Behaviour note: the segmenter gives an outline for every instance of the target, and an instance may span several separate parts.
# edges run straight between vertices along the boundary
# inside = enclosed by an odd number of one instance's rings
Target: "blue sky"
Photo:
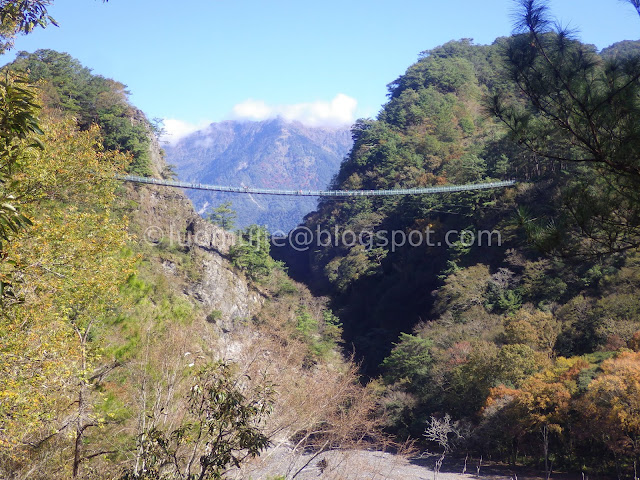
[[[194,0],[190,1],[160,0],[56,0],[49,11],[60,24],[18,39],[14,50],[1,59],[1,63],[12,61],[16,51],[50,48],[69,53],[97,73],[128,84],[132,102],[150,116],[167,119],[167,126],[179,134],[199,125],[231,118],[260,119],[278,114],[316,124],[349,122],[358,117],[375,116],[386,99],[386,85],[404,72],[420,53],[452,39],[473,38],[476,43],[491,43],[496,37],[511,34],[514,2],[510,0],[461,0],[450,2],[420,0],[326,0],[319,2],[283,0]],[[619,0],[556,0],[550,2],[553,13],[564,23],[578,28],[580,38],[601,48],[620,40],[640,38],[640,19],[631,7]]]

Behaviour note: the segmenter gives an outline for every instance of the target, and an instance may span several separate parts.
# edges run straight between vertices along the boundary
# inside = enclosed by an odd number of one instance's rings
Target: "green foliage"
[[[346,257],[339,257],[334,259],[324,268],[328,279],[332,282],[339,291],[346,291],[350,284],[362,277],[372,276],[380,272],[381,260],[388,254],[384,250],[379,248],[369,250],[361,245],[350,250]]]
[[[626,456],[619,468],[630,470],[631,449],[612,449],[613,442],[594,439],[587,423],[580,423],[581,399],[594,384],[621,394],[623,385],[611,376],[600,383],[602,359],[626,347],[638,349],[640,314],[637,298],[639,266],[635,252],[640,242],[640,113],[640,59],[638,42],[626,42],[598,54],[593,46],[579,42],[550,23],[544,1],[523,0],[518,34],[486,46],[476,46],[468,39],[448,43],[427,52],[389,87],[389,101],[376,119],[358,119],[352,130],[354,145],[332,185],[340,189],[390,188],[472,182],[495,178],[518,178],[518,188],[431,198],[323,200],[305,222],[310,229],[364,232],[433,230],[431,240],[442,241],[447,231],[499,229],[503,248],[483,248],[458,242],[448,249],[382,245],[374,256],[361,245],[318,246],[307,255],[314,283],[329,290],[345,324],[346,339],[363,358],[365,372],[382,377],[380,407],[389,417],[391,430],[401,435],[416,434],[429,416],[449,412],[478,426],[478,435],[469,442],[476,454],[495,455],[512,462],[550,460],[563,469],[602,464],[604,469],[613,468],[612,451]],[[608,429],[619,420],[597,404],[594,393],[591,407]],[[497,115],[489,118],[481,112],[486,105]],[[626,441],[611,428],[610,438]]]
[[[232,204],[230,201],[221,204],[217,207],[212,207],[206,218],[211,222],[216,225],[218,225],[224,229],[230,231],[234,229],[236,215],[235,211],[231,208]]]
[[[10,1],[4,1],[0,6],[0,51],[4,51],[13,46],[14,37],[19,34],[29,34],[37,27],[45,28],[50,24],[57,26],[56,21],[48,14],[47,7],[51,4],[50,0],[14,0]]]
[[[318,327],[318,323],[309,312],[306,307],[300,306],[296,313],[296,329],[305,340],[310,340],[313,334],[317,333]]]
[[[336,344],[341,341],[343,331],[342,324],[339,318],[330,310],[323,310],[322,314],[323,318],[323,329],[322,334],[324,341],[330,344],[335,347]]]
[[[604,373],[599,364],[614,352],[637,347],[640,313],[634,289],[638,289],[637,266],[639,187],[640,118],[636,100],[640,86],[638,45],[622,45],[601,55],[560,31],[553,31],[544,2],[523,0],[522,33],[497,44],[506,54],[507,70],[502,79],[499,67],[491,80],[476,73],[476,81],[456,83],[456,79],[464,78],[462,64],[435,62],[455,51],[480,70],[497,58],[478,60],[462,42],[453,42],[430,53],[390,86],[391,100],[381,116],[393,133],[379,139],[396,146],[385,161],[400,165],[400,158],[411,158],[411,151],[398,155],[399,147],[418,125],[427,142],[412,144],[413,152],[438,152],[438,161],[424,160],[431,170],[454,182],[475,181],[492,175],[513,173],[535,182],[481,203],[487,210],[479,208],[467,216],[475,226],[496,221],[510,237],[510,248],[497,255],[488,250],[449,251],[440,270],[442,285],[423,287],[433,293],[433,308],[413,330],[418,337],[430,342],[428,368],[419,380],[408,380],[407,369],[388,370],[393,356],[403,365],[399,342],[384,363],[385,407],[402,404],[403,414],[394,414],[396,431],[402,432],[436,412],[447,411],[474,422],[482,414],[475,445],[478,452],[491,452],[511,461],[540,459],[573,468],[615,468],[606,459],[615,451],[617,468],[630,472],[637,449],[621,447],[633,429],[612,428],[623,416],[631,426],[635,400],[617,401],[633,388],[627,382],[637,367],[631,356],[619,364],[620,374]],[[445,98],[478,87],[494,98],[493,110],[512,132],[506,138],[501,130],[453,108],[449,111],[462,131],[439,129],[438,121],[446,118]],[[395,222],[386,219],[387,224],[411,229],[436,217],[404,204]],[[385,272],[402,271],[404,289],[417,280],[407,259],[416,259],[406,251],[394,256]],[[419,113],[428,88],[437,89],[442,109],[432,110],[433,117],[421,120]],[[517,210],[517,229],[496,206],[510,198],[525,206]],[[383,170],[368,164],[366,169],[357,169],[358,179],[370,179]],[[438,217],[445,229],[465,224],[443,214]],[[379,132],[383,127],[369,123],[357,139]],[[603,426],[594,429],[587,416],[580,420],[582,412],[591,411]],[[569,253],[561,258],[540,256],[539,251]],[[594,439],[594,431],[608,431],[608,440]],[[497,139],[465,139],[483,132]],[[607,390],[607,401],[596,399],[598,394]],[[447,209],[433,201],[431,211]],[[450,76],[452,65],[460,66],[455,76]],[[516,93],[515,85],[525,93],[525,99]],[[384,173],[398,175],[398,170],[386,169]],[[443,75],[434,82],[434,71]],[[376,146],[369,137],[366,147]],[[363,285],[372,290],[373,281]]]
[[[560,353],[566,355],[572,352],[579,353],[589,353],[594,351],[606,341],[599,333],[600,326],[602,325],[602,320],[593,314],[593,300],[582,295],[578,295],[565,304],[558,312],[558,316],[563,324],[563,330],[558,339],[558,343],[557,347]]]
[[[119,287],[131,276],[134,259],[121,253],[128,239],[127,221],[113,214],[116,185],[113,175],[125,165],[126,157],[112,152],[98,152],[99,138],[97,128],[80,133],[71,121],[53,121],[46,116],[40,125],[44,134],[41,148],[24,150],[11,165],[16,204],[31,221],[29,231],[19,231],[3,247],[3,260],[11,259],[11,263],[0,262],[1,275],[19,274],[20,285],[13,284],[21,303],[13,308],[4,308],[0,328],[4,361],[0,366],[0,395],[2,399],[0,468],[6,473],[8,456],[14,457],[16,472],[22,468],[26,447],[23,438],[50,438],[71,423],[76,426],[72,435],[62,435],[64,443],[74,437],[73,445],[65,444],[64,449],[74,455],[73,470],[77,473],[80,463],[85,459],[84,442],[90,431],[108,421],[101,407],[110,397],[100,398],[103,392],[89,388],[101,375],[93,376],[103,365],[102,329],[113,322],[114,313],[123,305]],[[111,402],[115,419],[123,418],[115,402]],[[55,389],[43,388],[43,385],[56,385]],[[127,355],[118,353],[116,358],[122,359]]]
[[[281,268],[282,264],[274,260],[270,255],[270,249],[269,234],[265,228],[256,225],[252,225],[238,232],[238,243],[230,248],[229,253],[230,260],[234,266],[245,272],[247,276],[253,280],[259,280],[268,276],[274,268]]]
[[[447,165],[447,176],[451,179],[452,183],[464,184],[467,183],[478,183],[487,179],[487,164],[485,160],[474,154],[467,154],[459,158],[454,160]]]
[[[485,295],[488,283],[489,271],[485,265],[480,264],[472,267],[454,272],[447,277],[444,284],[437,292],[437,296],[435,306],[436,311],[441,313],[448,310],[459,317],[461,313],[468,310],[475,305],[482,305],[485,299]]]
[[[574,39],[568,30],[554,27],[546,1],[520,1],[519,34],[508,40],[505,51],[507,75],[525,95],[525,104],[508,94],[496,93],[489,108],[511,131],[514,138],[535,154],[560,163],[567,174],[558,178],[561,195],[557,210],[552,215],[542,238],[536,240],[550,250],[558,249],[572,253],[608,253],[640,246],[640,227],[637,221],[640,205],[639,189],[640,181],[640,112],[636,100],[640,90],[640,57],[637,53],[601,58],[592,47]]]
[[[146,176],[151,176],[149,151],[150,143],[150,132],[145,122],[133,117],[134,113],[128,105],[118,105],[101,107],[97,112],[97,122],[102,131],[104,147],[108,149],[126,151],[133,155],[133,160],[127,171],[133,175]]]
[[[152,290],[153,286],[142,279],[136,274],[131,274],[128,279],[126,283],[121,287],[121,291],[131,297],[135,301],[140,301],[146,298]]]
[[[82,66],[80,62],[67,54],[45,49],[32,53],[20,52],[14,62],[9,65],[9,70],[23,72],[33,82],[41,82],[45,104],[50,108],[74,115],[81,129],[88,129],[93,124],[98,124],[102,130],[104,148],[128,152],[134,157],[128,169],[129,173],[144,176],[151,176],[149,149],[151,130],[149,122],[128,102],[126,86],[116,81],[92,74],[90,69]]]
[[[515,195],[503,196],[503,192],[491,192],[400,198],[369,198],[321,200],[318,211],[308,216],[305,224],[312,232],[319,228],[328,232],[349,230],[358,235],[395,232],[430,234],[431,245],[393,247],[391,243],[340,245],[315,246],[308,254],[312,283],[328,288],[341,311],[348,343],[353,343],[367,373],[377,375],[380,363],[401,331],[410,332],[417,322],[431,318],[434,299],[436,304],[436,316],[456,303],[454,319],[461,323],[478,324],[473,309],[485,303],[486,278],[475,270],[456,278],[456,272],[474,264],[494,265],[496,249],[482,251],[475,245],[463,245],[458,237],[446,238],[455,245],[444,249],[446,232],[492,228],[513,208]],[[482,113],[481,100],[484,93],[506,82],[499,77],[500,45],[478,46],[466,39],[445,44],[426,53],[400,77],[389,85],[389,101],[376,119],[359,119],[352,128],[354,145],[332,184],[336,189],[375,189],[413,187],[470,182],[513,175],[512,152],[497,142],[504,136],[496,122]],[[519,302],[516,293],[504,295],[502,307],[515,310]],[[440,287],[438,275],[447,283],[443,291],[430,295]]]
[[[122,422],[132,416],[132,410],[129,405],[125,404],[122,399],[117,396],[112,390],[103,395],[100,401],[96,405],[95,409],[100,416],[113,422]]]
[[[405,379],[415,386],[425,381],[429,376],[432,359],[430,352],[433,345],[429,339],[422,338],[418,336],[402,333],[399,338],[399,342],[395,343],[390,355],[382,362],[382,367],[386,381],[390,382],[400,379]]]
[[[38,136],[43,134],[36,117],[40,107],[37,102],[35,90],[24,77],[6,73],[0,83],[0,258],[5,259],[5,244],[13,236],[31,223],[28,217],[21,212],[14,203],[15,197],[19,191],[19,186],[14,176],[17,165],[21,162],[32,148],[44,148]],[[14,296],[10,278],[0,278],[0,303],[6,295]]]
[[[189,392],[187,413],[178,428],[166,430],[156,426],[142,433],[139,439],[139,449],[143,452],[144,470],[129,470],[122,474],[121,479],[155,479],[164,478],[168,475],[189,479],[221,479],[227,470],[234,466],[238,466],[247,459],[258,456],[271,443],[261,428],[267,416],[271,413],[273,392],[270,386],[266,385],[251,393],[250,398],[239,387],[232,365],[225,363],[216,363],[202,367],[194,377],[194,382]]]
[[[522,299],[520,295],[516,292],[512,290],[507,290],[500,293],[496,303],[497,308],[502,311],[512,313],[516,311],[521,307],[522,303]]]
[[[295,327],[298,337],[308,344],[311,353],[314,357],[319,358],[325,357],[335,351],[342,338],[342,325],[338,317],[329,310],[322,310],[322,320],[319,321],[311,314],[306,306],[302,305],[296,310],[296,323]]]
[[[562,269],[561,265],[554,265],[548,260],[539,260],[541,261],[529,262],[526,264],[524,269],[521,290],[525,298],[531,301],[539,301],[544,298],[547,301],[556,301],[562,298],[567,289],[567,284],[556,272]]]
[[[435,404],[442,406],[462,417],[471,417],[481,409],[485,402],[491,387],[499,382],[499,371],[509,367],[499,364],[498,357],[500,350],[495,344],[484,341],[463,341],[453,345],[445,353],[446,364],[436,366],[443,371],[443,380],[430,389],[431,394],[436,396],[438,391],[443,389],[448,392],[444,398],[436,400]]]
[[[291,280],[287,278],[282,278],[278,280],[277,288],[275,294],[276,296],[291,295],[297,293],[297,288]]]
[[[640,53],[640,42],[636,41],[628,40],[623,40],[601,50],[600,54],[603,58],[607,59],[614,58],[630,58],[637,57]]]
[[[522,382],[533,374],[538,371],[539,365],[534,351],[530,346],[521,344],[504,345],[499,351],[497,357],[497,367],[496,378],[498,382],[510,386],[519,386]]]

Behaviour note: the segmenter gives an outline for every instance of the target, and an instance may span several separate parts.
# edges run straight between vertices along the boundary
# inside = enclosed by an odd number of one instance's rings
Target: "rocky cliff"
[[[215,318],[222,325],[236,320],[250,318],[256,314],[264,300],[255,288],[251,287],[247,279],[232,267],[227,258],[229,247],[235,243],[235,235],[201,218],[195,211],[191,202],[181,190],[157,186],[128,184],[126,197],[135,205],[132,211],[132,225],[139,240],[145,243],[157,253],[168,280],[172,283],[179,284],[184,295],[198,303],[201,310],[207,318]],[[167,168],[156,141],[152,146],[152,167],[156,175]],[[188,269],[180,268],[180,253],[188,253],[191,259]]]
[[[140,276],[145,278],[149,288],[164,291],[162,297],[153,293],[138,302],[167,302],[173,304],[166,308],[151,309],[152,313],[137,314],[135,328],[147,328],[146,344],[139,346],[145,357],[156,362],[160,380],[154,379],[154,392],[162,392],[162,381],[181,393],[156,398],[153,421],[184,407],[180,395],[186,396],[187,381],[178,385],[175,379],[195,365],[218,360],[232,361],[243,386],[248,392],[264,383],[274,385],[275,393],[273,411],[263,428],[275,448],[234,473],[235,478],[250,478],[268,471],[293,476],[299,470],[315,471],[305,453],[309,449],[324,450],[341,446],[359,446],[365,437],[369,443],[375,434],[370,417],[372,403],[369,393],[359,385],[355,365],[341,357],[339,345],[339,324],[324,324],[327,313],[326,299],[314,297],[304,286],[293,281],[281,270],[275,268],[268,277],[254,283],[233,267],[228,259],[229,247],[236,242],[235,236],[201,218],[181,190],[149,185],[126,185],[124,194],[133,229],[141,245]],[[152,146],[153,169],[157,175],[166,168],[158,144]],[[333,327],[334,336],[331,345],[323,349],[320,342],[328,335],[327,327]],[[188,304],[185,315],[175,314],[181,303]],[[174,317],[162,316],[161,310],[171,310]],[[131,331],[123,329],[122,336],[131,337]],[[149,371],[149,364],[141,362],[144,372]],[[306,321],[306,330],[301,327],[300,321]],[[135,307],[144,313],[150,309]]]

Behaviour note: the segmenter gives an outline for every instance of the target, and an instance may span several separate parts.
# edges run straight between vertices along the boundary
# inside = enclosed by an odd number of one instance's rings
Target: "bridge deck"
[[[249,194],[268,195],[303,196],[322,197],[338,197],[373,196],[411,195],[445,193],[507,187],[516,184],[515,180],[459,185],[436,186],[420,188],[377,190],[286,190],[259,188],[223,186],[159,179],[129,175],[117,175],[118,179],[129,182],[166,186],[178,188]]]

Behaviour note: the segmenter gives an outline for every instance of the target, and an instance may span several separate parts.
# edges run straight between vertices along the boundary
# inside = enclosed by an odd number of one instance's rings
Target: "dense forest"
[[[227,205],[218,206],[209,220],[199,218],[184,195],[157,187],[122,185],[113,175],[124,172],[163,177],[173,176],[156,139],[157,127],[129,102],[126,85],[94,74],[68,54],[47,50],[20,53],[2,70],[0,94],[0,476],[9,479],[138,479],[293,478],[313,462],[321,472],[333,470],[321,454],[330,450],[375,449],[410,441],[419,449],[437,452],[435,468],[454,455],[534,467],[545,477],[558,470],[600,477],[636,478],[640,449],[640,260],[640,41],[622,41],[599,52],[555,25],[544,1],[522,0],[515,34],[483,46],[464,38],[421,53],[417,62],[388,86],[390,99],[376,119],[360,119],[352,128],[354,146],[333,181],[334,189],[384,189],[516,179],[515,187],[429,196],[323,199],[303,225],[312,231],[349,231],[367,242],[321,242],[302,252],[270,245],[266,229],[254,225],[234,233],[226,232],[234,217]],[[0,4],[2,48],[10,51],[14,37],[55,22],[45,9],[50,2],[35,0]],[[383,232],[432,233],[433,244],[375,243]],[[273,446],[288,445],[291,461],[269,469],[256,458]],[[481,231],[498,233],[499,244],[476,242]],[[473,242],[447,236],[452,232],[475,232]]]
[[[101,141],[106,149],[125,151],[132,155],[132,160],[127,167],[127,171],[133,174],[147,176],[151,174],[149,153],[150,141],[150,130],[153,126],[142,113],[128,102],[126,86],[119,82],[92,74],[90,69],[86,68],[68,54],[49,50],[39,50],[33,53],[19,52],[15,61],[8,66],[12,71],[20,73],[28,77],[29,81],[35,84],[41,83],[39,90],[41,99],[51,112],[59,112],[64,115],[74,117],[80,130],[87,130],[94,125],[99,126],[101,133]]]
[[[344,322],[345,339],[362,363],[363,372],[376,380],[379,413],[395,436],[429,439],[434,450],[443,447],[433,432],[443,428],[447,454],[454,448],[515,463],[528,463],[545,468],[633,474],[639,451],[640,336],[638,231],[639,132],[640,42],[623,41],[599,52],[554,25],[544,3],[522,1],[517,33],[488,45],[477,45],[465,38],[422,53],[419,60],[389,86],[389,101],[376,119],[362,119],[353,126],[354,147],[334,181],[334,189],[378,189],[516,179],[517,186],[505,190],[404,198],[323,199],[304,225],[313,232],[349,231],[369,239],[388,232],[432,232],[433,244],[395,247],[391,243],[320,241],[303,253],[284,250],[275,254],[290,261],[294,275],[310,279],[313,289],[332,295],[333,306]],[[444,240],[449,231],[500,232],[501,247],[460,239],[447,247]]]
[[[321,452],[339,444],[357,446],[365,436],[372,440],[376,435],[372,396],[359,384],[355,365],[340,354],[341,324],[322,299],[314,298],[305,287],[288,278],[281,264],[270,258],[267,236],[260,228],[246,245],[230,233],[198,217],[184,194],[151,187],[123,185],[114,175],[125,171],[158,176],[171,176],[149,120],[128,102],[125,85],[96,75],[67,54],[46,50],[31,54],[19,52],[16,60],[3,68],[0,84],[0,333],[0,477],[8,479],[100,479],[221,478],[228,474],[277,479],[305,468],[302,456],[309,449]],[[11,46],[11,37],[54,22],[45,11],[49,2],[4,2],[0,8],[5,49]],[[297,446],[272,474],[253,460],[270,445],[293,440]],[[245,464],[259,473],[244,472]]]

